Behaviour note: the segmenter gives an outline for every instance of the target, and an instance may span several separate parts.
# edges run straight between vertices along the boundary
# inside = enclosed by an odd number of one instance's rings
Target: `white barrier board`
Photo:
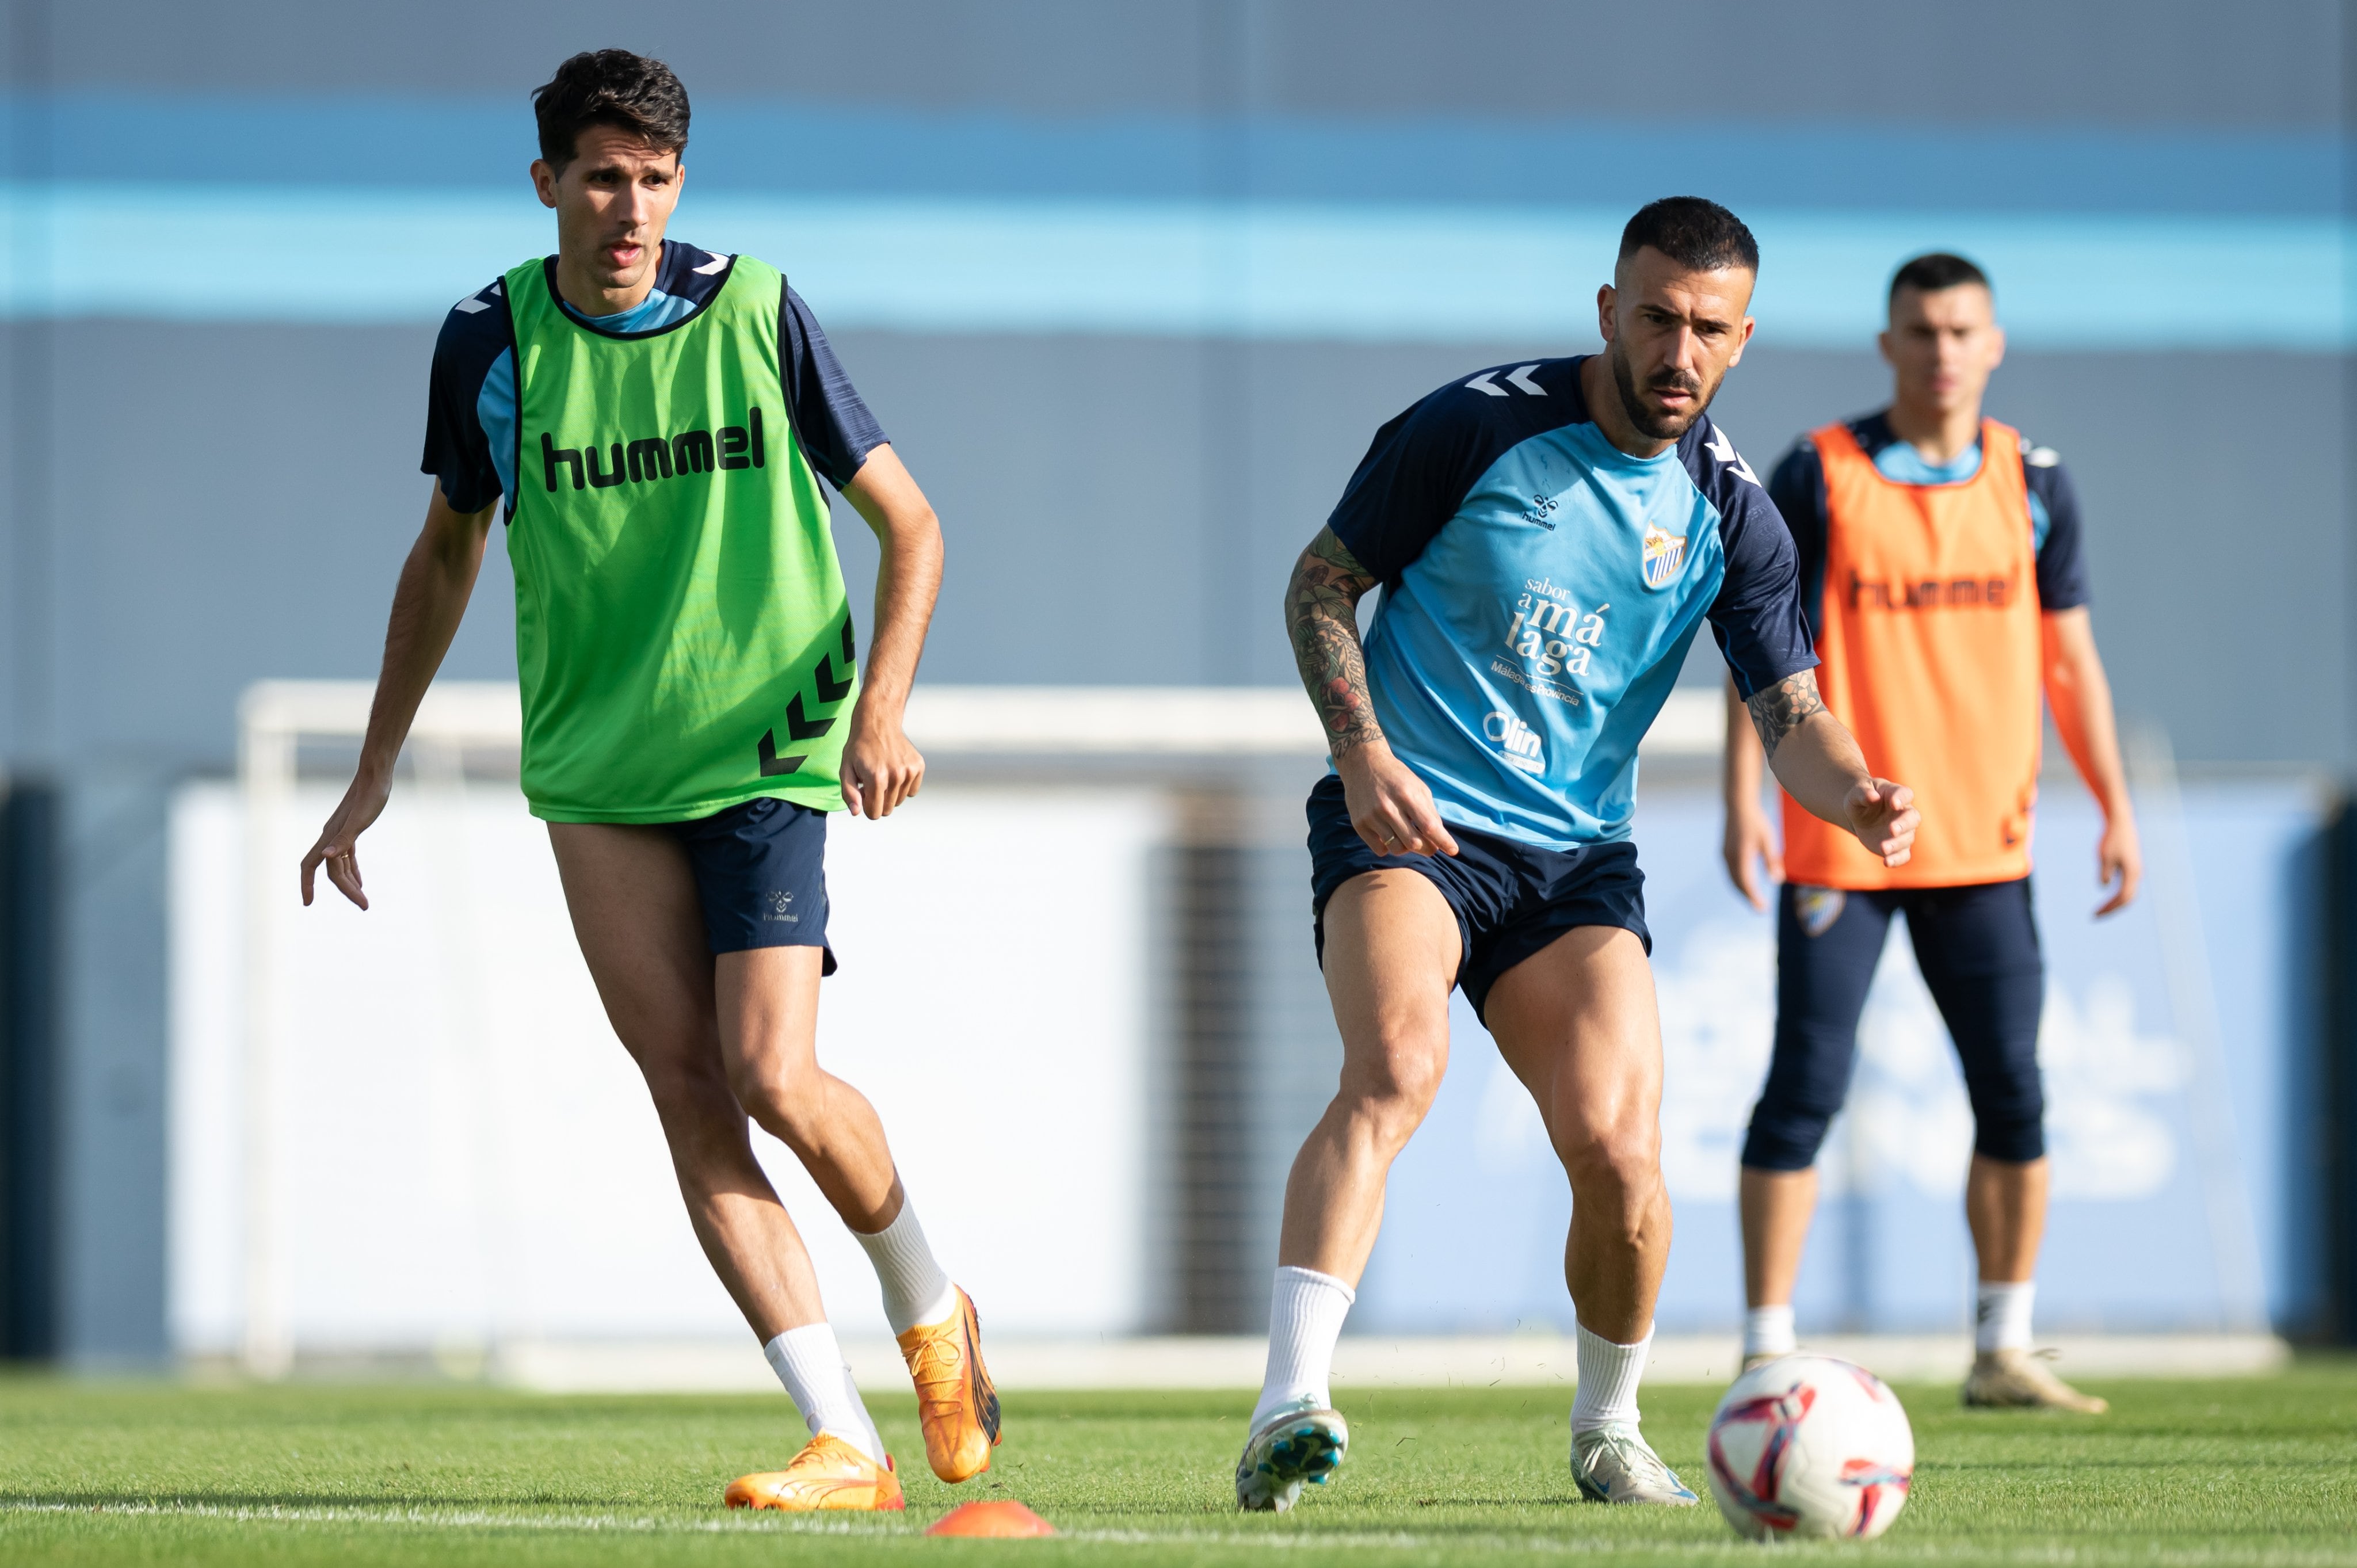
[[[338,791],[303,786],[271,828],[289,908],[276,936],[281,1057],[269,1076],[270,1191],[283,1320],[301,1351],[458,1348],[544,1339],[729,1337],[747,1333],[694,1241],[638,1072],[608,1028],[571,935],[545,835],[511,784],[404,788],[361,849],[372,909],[363,915],[326,887],[309,910],[296,906],[296,867]],[[869,1095],[882,1115],[907,1185],[946,1264],[1016,1334],[1120,1334],[1144,1326],[1146,1275],[1149,855],[1171,836],[1166,799],[1146,789],[936,789],[888,822],[831,821],[831,938],[844,966],[822,992],[821,1060]],[[243,1333],[249,1190],[242,940],[244,815],[234,785],[194,783],[176,800],[173,827],[172,1334],[184,1354],[234,1353]],[[757,1132],[756,1146],[813,1250],[834,1320],[848,1334],[887,1333],[866,1260],[783,1147]],[[1043,1224],[1088,1246],[1039,1245]]]

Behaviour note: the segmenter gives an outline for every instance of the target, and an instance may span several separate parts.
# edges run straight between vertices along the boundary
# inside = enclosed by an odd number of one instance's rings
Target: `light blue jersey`
[[[1577,358],[1498,368],[1438,390],[1381,430],[1328,526],[1385,587],[1365,650],[1373,706],[1392,749],[1426,782],[1449,823],[1554,849],[1627,838],[1632,815],[1639,742],[1665,703],[1697,630],[1708,620],[1744,695],[1815,664],[1801,610],[1792,541],[1751,470],[1706,417],[1659,457],[1635,458],[1614,447],[1587,413]]]

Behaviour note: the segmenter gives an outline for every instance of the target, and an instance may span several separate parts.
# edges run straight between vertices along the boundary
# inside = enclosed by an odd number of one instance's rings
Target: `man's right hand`
[[[390,779],[365,769],[356,777],[341,802],[329,818],[318,840],[304,858],[301,867],[301,896],[307,908],[314,900],[315,873],[324,865],[329,881],[351,902],[363,910],[369,908],[356,858],[356,838],[379,818],[389,798]]]
[[[1765,886],[1782,882],[1783,871],[1780,843],[1766,813],[1754,800],[1731,803],[1726,814],[1723,854],[1727,872],[1735,886],[1757,911],[1765,912],[1769,907]],[[1758,873],[1762,867],[1765,873],[1764,881]]]
[[[1913,806],[1913,792],[1908,787],[1875,777],[1852,787],[1846,799],[1844,808],[1849,828],[1861,844],[1890,868],[1908,864],[1921,815]]]
[[[1379,739],[1362,743],[1334,760],[1337,771],[1343,782],[1347,806],[1353,827],[1373,853],[1384,856],[1412,854],[1457,855],[1459,848],[1439,817],[1428,787]]]
[[[479,568],[497,499],[468,514],[454,510],[437,483],[431,494],[425,523],[404,563],[389,618],[384,655],[354,780],[301,865],[301,892],[306,907],[313,901],[315,872],[324,864],[330,880],[355,907],[369,908],[355,855],[356,838],[378,819],[389,796],[393,766],[416,713],[463,618]]]

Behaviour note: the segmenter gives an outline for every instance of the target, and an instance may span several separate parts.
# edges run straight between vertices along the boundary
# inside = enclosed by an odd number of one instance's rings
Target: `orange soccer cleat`
[[[955,1293],[957,1310],[941,1324],[913,1327],[897,1337],[919,1395],[920,1421],[929,1464],[940,1479],[955,1485],[988,1469],[991,1448],[1000,1441],[1000,1406],[978,1349],[978,1317],[969,1296],[960,1288]]]
[[[830,1510],[905,1510],[904,1496],[888,1455],[879,1464],[833,1434],[823,1433],[807,1444],[784,1470],[743,1476],[728,1485],[724,1500],[728,1508],[772,1509],[794,1511]]]

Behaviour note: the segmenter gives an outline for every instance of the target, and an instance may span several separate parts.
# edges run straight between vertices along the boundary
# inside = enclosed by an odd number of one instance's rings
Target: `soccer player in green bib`
[[[1000,1426],[972,1303],[935,1262],[869,1101],[817,1063],[815,1025],[821,978],[835,967],[826,939],[825,813],[847,808],[880,819],[918,791],[925,768],[901,722],[939,584],[943,550],[935,516],[859,398],[802,301],[770,265],[665,240],[683,182],[690,105],[667,66],[620,49],[574,55],[534,96],[541,154],[531,171],[541,201],[557,213],[558,253],[519,265],[452,309],[436,348],[425,470],[438,481],[395,594],[382,670],[357,777],[301,867],[307,904],[318,871],[365,909],[355,841],[381,813],[409,725],[465,610],[501,499],[516,587],[524,794],[549,832],[577,938],[613,1026],[646,1078],[699,1241],[809,1425],[811,1439],[782,1470],[741,1477],[726,1491],[730,1506],[899,1509],[903,1490],[828,1326],[808,1251],[752,1153],[748,1118],[790,1147],[870,1256],[917,1389],[928,1460],[942,1480],[962,1482],[986,1468]],[[821,478],[837,487],[879,537],[882,562],[865,677]]]

